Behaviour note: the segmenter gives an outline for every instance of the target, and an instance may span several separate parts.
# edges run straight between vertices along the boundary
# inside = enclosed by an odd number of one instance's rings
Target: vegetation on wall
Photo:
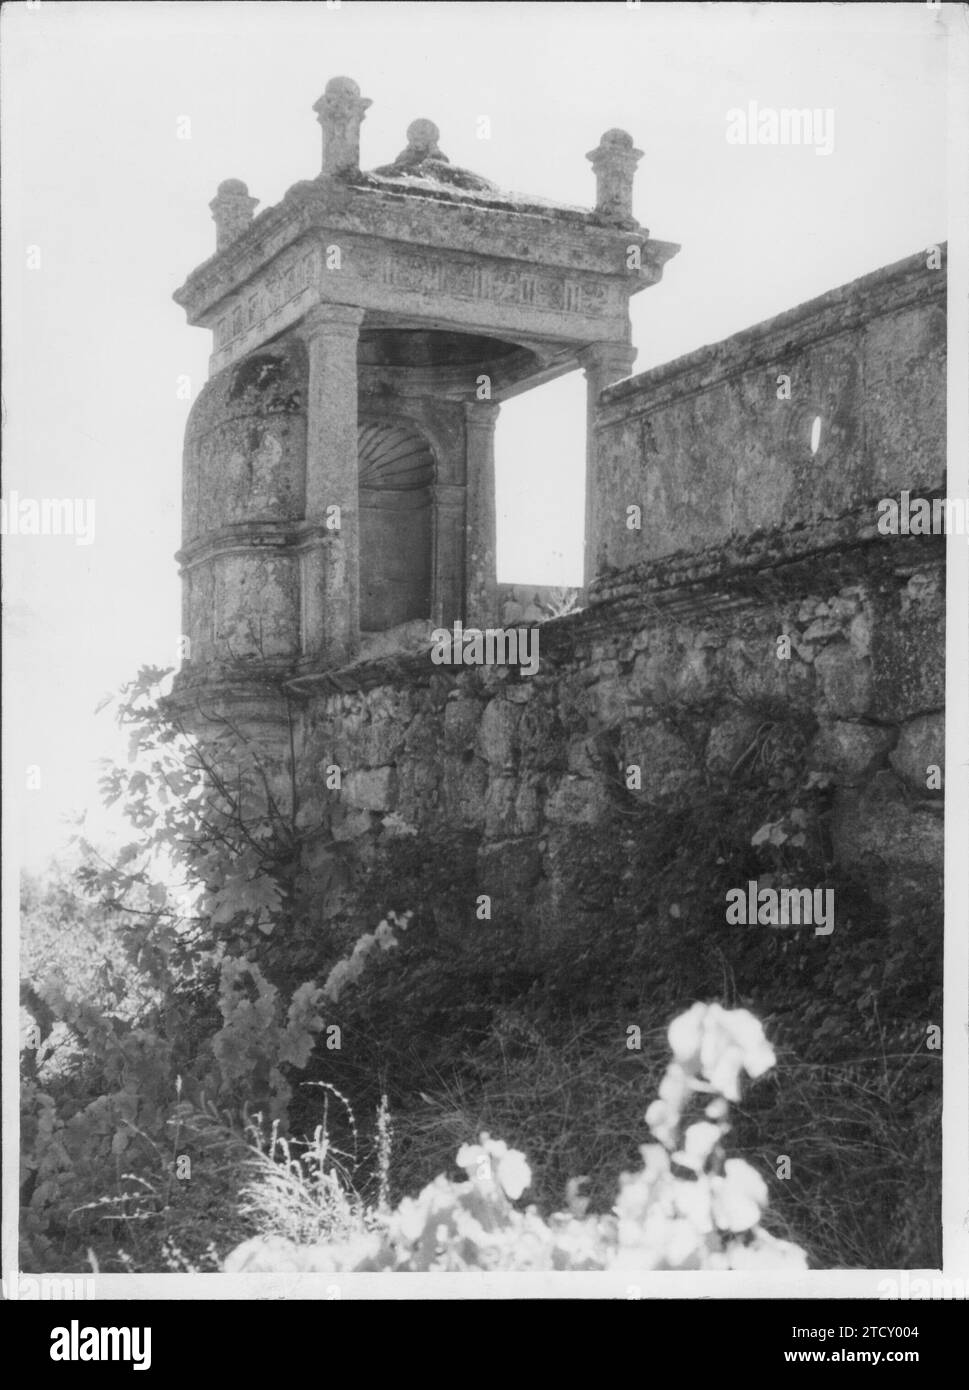
[[[402,1194],[448,1161],[454,1145],[487,1128],[529,1154],[534,1192],[551,1209],[576,1173],[589,1174],[591,1199],[607,1209],[620,1172],[635,1160],[642,1088],[659,1083],[663,1032],[671,1017],[698,999],[751,1010],[764,1020],[779,1049],[775,1079],[737,1114],[737,1140],[771,1185],[774,1216],[787,1234],[800,1232],[818,1265],[882,1267],[937,1262],[939,1256],[941,1069],[933,1026],[941,1017],[941,916],[922,911],[895,918],[871,899],[863,880],[834,866],[830,838],[832,790],[827,778],[806,770],[812,721],[777,709],[750,706],[754,732],[745,753],[720,775],[705,769],[696,739],[696,776],[684,779],[688,792],[656,805],[629,793],[615,762],[610,812],[599,823],[562,830],[556,861],[566,906],[551,945],[542,951],[512,909],[478,923],[465,906],[477,891],[473,834],[449,831],[391,842],[357,891],[374,915],[388,902],[414,907],[415,921],[397,956],[379,961],[337,1007],[346,1047],[327,1061],[326,1074],[371,1108],[385,1091],[396,1116],[395,1190]],[[725,894],[753,879],[762,887],[806,884],[834,892],[838,907],[836,947],[810,927],[735,926],[725,921]],[[453,898],[465,903],[462,928],[445,905]],[[670,708],[670,726],[684,733],[684,712]]]
[[[587,1179],[573,1179],[565,1190],[569,1209],[544,1217],[533,1203],[523,1211],[516,1205],[532,1182],[526,1156],[483,1131],[475,1143],[462,1143],[455,1158],[466,1179],[454,1181],[443,1174],[392,1210],[386,1205],[357,1213],[356,1223],[326,1221],[322,1240],[295,1242],[277,1231],[251,1240],[232,1252],[224,1265],[229,1272],[280,1270],[378,1272],[488,1270],[624,1270],[630,1272],[659,1270],[804,1269],[807,1261],[800,1247],[772,1236],[761,1224],[770,1194],[762,1177],[745,1160],[726,1156],[730,1103],[740,1098],[741,1077],[759,1078],[776,1060],[758,1021],[748,1012],[698,1004],[671,1023],[668,1038],[673,1057],[645,1118],[654,1142],[640,1145],[641,1168],[621,1175],[618,1196],[608,1213],[589,1212],[590,1200],[580,1191]],[[272,1175],[264,1172],[256,1190],[264,1190]]]
[[[809,727],[777,709],[756,709],[749,749],[721,775],[698,766],[681,793],[657,804],[630,795],[615,763],[608,812],[597,825],[561,831],[562,921],[543,948],[509,908],[490,921],[455,921],[477,886],[479,837],[455,828],[388,839],[354,884],[355,919],[324,930],[299,893],[301,840],[293,805],[231,727],[218,766],[157,701],[159,671],[145,671],[125,690],[118,715],[132,729],[132,767],[107,771],[104,790],[124,803],[136,834],[109,864],[88,847],[77,884],[28,885],[24,913],[26,1004],[23,1062],[23,1263],[26,1270],[217,1268],[231,1247],[267,1229],[267,1204],[253,1197],[253,1172],[303,1202],[308,1154],[318,1175],[340,1170],[340,1202],[329,1178],[323,1186],[346,1229],[424,1189],[430,1174],[455,1175],[454,1155],[486,1133],[528,1157],[529,1198],[540,1214],[558,1212],[580,1178],[584,1218],[607,1219],[622,1176],[638,1165],[645,1105],[663,1083],[668,1024],[699,1001],[758,1015],[777,1050],[777,1067],[734,1108],[731,1153],[757,1174],[771,1200],[766,1231],[805,1246],[815,1266],[890,1267],[938,1264],[940,1055],[926,1038],[941,1009],[941,923],[925,915],[895,921],[830,860],[830,787],[805,769]],[[807,928],[735,927],[724,920],[724,893],[747,880],[832,886],[839,897],[838,950]],[[673,706],[662,714],[690,748],[692,715]]]

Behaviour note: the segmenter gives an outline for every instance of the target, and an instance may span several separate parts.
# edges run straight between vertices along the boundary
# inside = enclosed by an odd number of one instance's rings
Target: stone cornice
[[[515,260],[547,270],[553,268],[620,277],[629,285],[630,294],[657,281],[666,262],[680,249],[676,244],[650,239],[645,229],[625,229],[603,224],[596,214],[572,214],[564,222],[554,209],[444,200],[324,179],[304,182],[291,188],[282,202],[258,215],[244,233],[193,271],[174,297],[194,324],[216,307],[221,299],[243,286],[281,251],[313,232],[325,232],[328,237],[355,236],[372,239],[375,246],[397,243],[406,248]],[[626,268],[626,248],[632,245],[641,247],[643,266],[638,272]]]
[[[209,368],[213,375],[300,322],[318,303],[338,303],[364,309],[385,321],[388,315],[447,326],[458,332],[544,340],[554,348],[624,340],[628,335],[628,298],[651,272],[600,273],[506,257],[427,249],[364,237],[342,237],[339,269],[329,267],[324,236],[305,237],[261,266],[247,281],[198,311],[193,320],[216,334]]]
[[[783,370],[785,361],[811,344],[865,326],[870,320],[915,304],[946,299],[946,270],[928,270],[923,252],[858,279],[719,342],[704,347],[607,388],[600,400],[600,419],[604,425],[656,408],[668,401],[704,391],[725,380],[759,368]]]
[[[286,727],[288,723],[288,702],[285,683],[292,673],[292,664],[287,662],[261,661],[249,671],[244,663],[205,664],[196,667],[188,661],[175,677],[171,693],[159,703],[179,719],[200,715],[217,723],[226,720],[258,720],[261,724]]]
[[[680,552],[602,575],[590,586],[591,606],[581,615],[594,625],[613,622],[618,612],[642,613],[644,605],[668,610],[707,612],[719,607],[762,601],[766,596],[792,596],[805,591],[804,573],[811,570],[811,591],[835,591],[845,583],[896,573],[907,573],[928,563],[944,563],[946,536],[882,536],[877,529],[877,501],[873,499],[844,514],[792,527],[759,531],[699,552]],[[925,491],[919,494],[930,499],[941,494]]]

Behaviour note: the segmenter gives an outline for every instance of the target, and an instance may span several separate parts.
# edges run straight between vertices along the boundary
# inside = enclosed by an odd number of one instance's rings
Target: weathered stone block
[[[479,687],[486,696],[494,696],[500,694],[504,686],[508,681],[511,668],[505,665],[487,663],[474,668],[475,670]]]
[[[342,842],[356,839],[368,833],[372,827],[371,817],[369,811],[362,809],[349,810],[343,815],[335,816],[332,823],[332,834],[335,841]]]
[[[629,741],[626,752],[626,762],[641,766],[642,782],[641,796],[649,802],[659,802],[687,791],[700,778],[695,756],[683,738],[660,725],[651,725],[640,730],[635,742]]]
[[[874,675],[875,711],[885,719],[900,720],[943,709],[945,698],[945,605],[939,573],[915,574],[897,599],[882,602],[877,609],[872,638],[872,660]]]
[[[442,732],[440,718],[428,709],[421,709],[407,726],[404,742],[408,755],[419,759],[439,744]]]
[[[767,632],[762,630],[731,637],[724,648],[722,660],[725,683],[734,696],[745,702],[756,703],[767,701],[781,702],[790,707],[806,709],[811,706],[815,697],[815,668],[793,655],[788,659],[779,657],[777,638],[783,634],[780,630]]]
[[[347,804],[355,809],[384,812],[394,810],[397,798],[397,775],[394,767],[383,767],[374,769],[356,770],[347,773],[343,782],[343,791]]]
[[[933,795],[927,788],[927,768],[934,765],[944,772],[945,736],[945,722],[942,713],[914,718],[902,727],[896,747],[891,756],[891,762],[897,773],[914,792],[924,795]]]
[[[452,823],[469,827],[477,827],[483,823],[485,808],[485,799],[488,781],[486,764],[478,757],[469,758],[446,756],[443,763],[442,790],[445,814]]]
[[[633,693],[629,681],[617,676],[600,680],[596,679],[590,690],[593,703],[594,718],[600,726],[610,726],[620,722],[627,716]]]
[[[477,736],[482,716],[482,705],[477,700],[461,697],[447,701],[444,713],[444,743],[446,752],[462,752],[473,747]]]
[[[824,611],[819,613],[802,632],[802,640],[807,643],[827,642],[842,634],[844,624],[841,617],[831,611],[831,605],[823,604]]]
[[[636,656],[628,683],[632,699],[648,702],[680,701],[687,703],[701,699],[709,693],[716,669],[715,652],[717,641],[708,634],[700,633],[695,636],[683,629],[675,634],[668,632],[656,635],[647,648]]]
[[[534,779],[528,779],[519,787],[515,803],[515,812],[519,832],[523,834],[533,834],[540,830],[542,823],[543,790],[540,783]]]
[[[850,784],[861,780],[882,762],[896,737],[894,730],[878,726],[842,721],[836,721],[820,729],[809,752],[809,767],[815,770],[829,772],[837,782]]]
[[[708,694],[712,669],[712,646],[716,645],[708,634],[699,634],[698,638],[683,630],[675,632],[668,627],[652,633],[647,647],[636,656],[628,683],[633,700],[648,703],[661,703],[674,700],[689,702]]]
[[[216,555],[210,562],[214,578],[213,599],[213,632],[214,654],[220,660],[289,657],[298,651],[299,606],[298,571],[291,557],[266,556],[258,553]]]
[[[434,812],[438,797],[438,786],[443,770],[434,760],[428,761],[412,755],[400,759],[397,768],[397,809],[406,820],[421,827]]]
[[[526,705],[532,701],[536,688],[532,678],[528,678],[527,683],[523,682],[517,684],[506,681],[502,694],[504,699],[513,704]]]
[[[848,640],[852,652],[856,657],[863,658],[869,656],[871,651],[872,631],[872,616],[870,610],[866,609],[854,615],[850,623],[848,633]]]
[[[566,761],[568,771],[580,777],[591,778],[596,775],[596,765],[590,754],[591,739],[587,738],[577,738],[569,741],[566,752]]]
[[[381,690],[370,693],[367,702],[367,722],[362,726],[359,737],[363,760],[372,767],[380,767],[392,763],[404,743],[405,732],[412,714],[411,702],[406,691]]]
[[[861,789],[847,788],[838,794],[832,830],[836,857],[841,866],[863,872],[873,898],[897,910],[908,902],[932,900],[941,890],[944,843],[944,830],[941,807],[911,805],[894,773],[881,771]]]
[[[602,817],[607,805],[607,800],[601,783],[569,774],[564,777],[550,795],[546,804],[545,817],[550,823],[573,824],[579,823],[594,824]]]
[[[482,713],[477,743],[477,752],[492,766],[503,769],[512,769],[515,761],[516,731],[521,712],[520,707],[499,698],[490,701]]]
[[[826,646],[816,659],[815,667],[821,686],[822,695],[829,711],[834,717],[849,718],[867,714],[872,706],[872,675],[870,662],[855,656],[847,642],[838,641]]]
[[[706,748],[706,764],[711,771],[722,773],[729,772],[751,744],[761,722],[759,718],[745,711],[735,710],[712,726]]]
[[[517,828],[516,802],[517,786],[516,779],[509,777],[500,777],[489,781],[484,803],[485,811],[485,837],[494,840],[507,838],[515,833]]]
[[[518,754],[523,767],[541,770],[562,766],[564,756],[563,747],[567,736],[556,709],[544,703],[534,703],[524,709],[517,731]]]

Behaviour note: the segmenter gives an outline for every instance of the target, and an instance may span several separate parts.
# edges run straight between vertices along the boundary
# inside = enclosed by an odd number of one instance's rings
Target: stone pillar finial
[[[406,133],[409,150],[423,157],[441,157],[441,152],[438,146],[440,135],[440,130],[434,122],[425,118],[420,118],[413,121],[408,127]]]
[[[216,226],[217,250],[221,250],[244,232],[252,222],[254,210],[260,200],[249,196],[247,185],[239,179],[227,179],[219,184],[216,196],[209,204]]]
[[[597,186],[596,212],[612,223],[637,225],[632,212],[632,188],[636,167],[644,152],[634,147],[632,137],[622,129],[611,129],[602,136],[599,146],[585,156],[592,164]]]
[[[434,122],[425,118],[420,118],[411,122],[406,131],[407,146],[396,158],[393,163],[393,170],[418,170],[425,160],[431,159],[446,164],[450,162],[439,147],[440,130]]]
[[[359,169],[360,151],[360,129],[366,109],[372,104],[371,100],[361,97],[358,83],[347,77],[335,77],[328,82],[323,95],[314,105],[322,132],[322,174],[331,177]]]

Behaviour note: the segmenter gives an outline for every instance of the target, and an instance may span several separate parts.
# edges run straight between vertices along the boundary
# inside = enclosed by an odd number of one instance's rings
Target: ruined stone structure
[[[610,131],[591,155],[599,192],[594,212],[513,198],[442,155],[434,123],[418,119],[408,127],[406,148],[393,163],[363,175],[359,168],[360,126],[368,103],[350,79],[337,78],[316,105],[323,132],[323,173],[290,189],[281,204],[253,219],[254,200],[239,180],[224,181],[212,203],[218,249],[175,296],[192,322],[214,332],[211,378],[192,411],[186,447],[183,570],[186,586],[185,626],[194,663],[223,663],[247,656],[313,671],[347,664],[367,648],[367,636],[416,620],[484,622],[496,619],[493,433],[501,401],[581,366],[589,382],[590,401],[632,366],[628,297],[658,280],[676,246],[650,239],[631,214],[633,169],[640,155],[624,132]]]
[[[944,537],[880,535],[876,501],[906,489],[930,498],[945,487],[945,274],[922,254],[673,363],[630,379],[629,295],[656,282],[677,247],[652,239],[632,216],[632,179],[639,153],[623,131],[609,131],[591,155],[598,193],[591,212],[514,197],[447,161],[431,121],[415,121],[395,162],[361,173],[358,137],[367,102],[349,79],[333,79],[316,107],[323,133],[323,171],[257,217],[245,184],[229,179],[212,202],[218,248],[175,295],[191,322],[214,332],[211,374],[188,421],[184,471],[184,630],[192,645],[175,692],[184,707],[226,709],[276,766],[294,753],[305,890],[319,920],[353,920],[360,876],[398,839],[464,830],[476,845],[473,882],[440,912],[460,926],[482,892],[545,940],[567,922],[592,928],[610,904],[577,904],[567,885],[588,834],[615,805],[624,768],[642,768],[638,800],[672,815],[766,744],[763,730],[783,713],[805,732],[807,765],[832,780],[831,832],[836,860],[866,875],[873,897],[895,912],[938,901],[942,861],[942,794],[925,773],[943,763]],[[508,667],[433,666],[425,635],[435,625],[497,623],[493,437],[500,401],[579,367],[589,383],[585,609],[542,626],[541,666],[533,678]]]

